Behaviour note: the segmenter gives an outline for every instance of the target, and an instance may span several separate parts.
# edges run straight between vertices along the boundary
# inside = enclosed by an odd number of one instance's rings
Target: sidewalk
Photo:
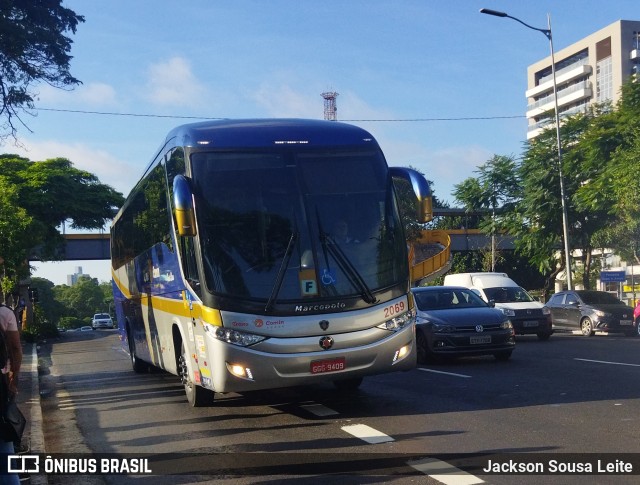
[[[38,370],[38,363],[37,348],[36,344],[27,343],[23,343],[23,359],[18,386],[19,392],[17,398],[17,402],[18,406],[26,418],[27,422],[22,441],[22,446],[27,448],[24,454],[42,454],[46,453],[44,440],[42,410],[41,409]],[[30,480],[26,480],[22,483],[29,483],[33,485],[48,485],[47,475],[43,473],[31,475]]]

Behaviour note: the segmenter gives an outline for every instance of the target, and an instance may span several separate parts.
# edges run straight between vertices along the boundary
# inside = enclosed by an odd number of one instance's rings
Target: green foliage
[[[34,309],[33,321],[29,327],[22,332],[22,336],[26,342],[35,342],[44,338],[54,337],[58,335],[58,331],[54,323],[46,319],[42,310],[37,305]]]
[[[35,87],[42,82],[54,87],[67,89],[81,82],[70,74],[69,65],[72,58],[69,54],[73,42],[65,34],[70,32],[75,34],[78,23],[84,22],[84,18],[76,14],[71,10],[62,6],[62,0],[35,1],[15,0],[5,0],[0,3],[0,92],[1,102],[0,115],[6,120],[0,124],[9,133],[0,133],[0,139],[10,135],[16,137],[16,128],[14,118],[23,123],[20,114],[34,108]]]
[[[99,312],[108,311],[108,303],[105,303],[105,296],[103,291],[95,279],[86,277],[80,278],[77,283],[71,287],[64,285],[54,287],[53,291],[55,298],[65,307],[65,316],[72,316],[78,318],[91,318],[94,314]]]
[[[85,325],[85,320],[75,317],[71,317],[62,317],[57,325],[61,328],[68,330],[80,328]]]
[[[580,273],[576,274],[587,289],[594,283],[592,251],[597,248],[611,248],[626,257],[632,257],[638,262],[640,232],[640,83],[628,82],[622,87],[622,98],[614,110],[608,105],[594,105],[588,112],[563,119],[561,127],[562,169],[568,214],[570,249],[580,251],[582,262]],[[556,128],[551,125],[527,145],[521,161],[517,165],[511,158],[495,156],[477,170],[477,178],[469,178],[456,186],[455,196],[469,211],[498,209],[495,218],[488,215],[478,222],[478,227],[488,234],[495,230],[504,230],[516,238],[516,250],[527,266],[546,276],[545,289],[550,290],[557,274],[564,269],[564,260],[561,256],[563,227]],[[483,269],[483,254],[478,254],[473,260],[462,263],[466,271]]]
[[[0,252],[4,262],[0,268],[7,279],[4,284],[14,283],[30,275],[27,263],[33,250],[37,250],[41,260],[58,260],[64,240],[57,228],[68,220],[73,228],[101,229],[115,214],[124,201],[123,195],[107,185],[101,184],[93,174],[75,168],[68,159],[59,158],[36,162],[14,155],[0,155]]]

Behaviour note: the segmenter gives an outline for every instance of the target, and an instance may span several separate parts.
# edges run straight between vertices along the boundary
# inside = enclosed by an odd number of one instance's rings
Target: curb
[[[28,370],[30,374],[31,384],[31,398],[24,403],[29,405],[29,435],[28,440],[31,454],[42,454],[46,453],[43,429],[43,419],[40,398],[38,366],[37,344],[33,343],[31,347],[31,364]],[[35,474],[30,476],[29,484],[36,485],[48,485],[48,479],[46,474]],[[23,365],[23,371],[27,371]]]

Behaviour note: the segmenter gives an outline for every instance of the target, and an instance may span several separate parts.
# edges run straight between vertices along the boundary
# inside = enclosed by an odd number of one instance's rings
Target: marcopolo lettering
[[[310,312],[315,311],[334,310],[338,310],[346,308],[346,304],[341,302],[336,303],[325,304],[309,305],[296,305],[295,312]]]

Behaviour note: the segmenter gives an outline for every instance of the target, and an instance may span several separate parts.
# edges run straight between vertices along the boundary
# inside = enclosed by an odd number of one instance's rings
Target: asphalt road
[[[104,475],[83,477],[85,483],[305,483],[427,483],[431,484],[512,483],[637,483],[640,472],[639,418],[640,414],[640,340],[619,335],[596,335],[590,338],[560,332],[544,343],[533,337],[520,337],[510,362],[499,362],[490,357],[469,358],[366,379],[357,393],[339,393],[331,384],[254,393],[217,395],[214,405],[204,408],[190,408],[177,378],[166,373],[134,374],[115,331],[71,332],[41,347],[41,365],[48,368],[40,378],[47,452],[95,456],[86,453],[115,453],[128,457],[149,457],[155,476]],[[485,474],[482,467],[516,465],[543,468],[545,475],[525,474],[517,470],[499,474]],[[68,483],[69,477],[51,475],[50,483]],[[586,473],[563,475],[558,472],[578,467]],[[605,474],[588,468],[599,460]],[[628,461],[633,468],[634,476],[626,471]],[[455,467],[467,470],[468,475],[455,471]]]

